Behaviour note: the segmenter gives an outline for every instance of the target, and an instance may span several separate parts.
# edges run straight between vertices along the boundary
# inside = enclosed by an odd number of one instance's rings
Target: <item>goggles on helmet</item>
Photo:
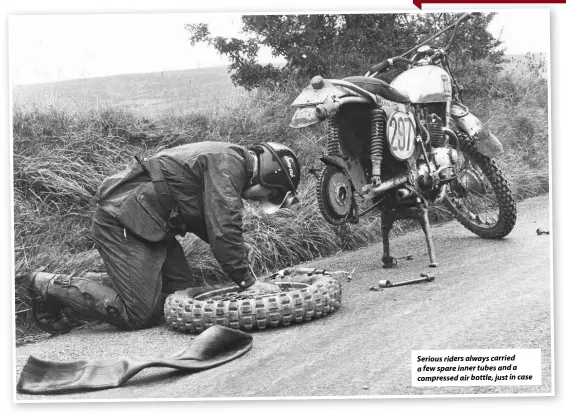
[[[259,184],[267,188],[278,189],[278,193],[263,200],[262,205],[264,211],[269,214],[273,213],[282,208],[287,208],[299,202],[296,193],[296,188],[289,172],[296,174],[301,174],[293,169],[298,169],[296,163],[296,159],[286,156],[287,165],[285,163],[269,143],[263,143],[253,148],[257,153],[258,161],[258,171],[257,180]]]
[[[286,192],[287,193],[280,192],[277,196],[268,198],[262,201],[262,208],[266,214],[272,214],[282,208],[289,208],[299,202],[298,197],[290,191]]]

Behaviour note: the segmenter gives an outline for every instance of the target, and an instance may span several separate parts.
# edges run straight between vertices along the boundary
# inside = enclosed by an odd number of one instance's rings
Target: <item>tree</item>
[[[242,31],[247,39],[213,37],[205,24],[193,24],[184,26],[190,34],[191,43],[204,42],[212,46],[221,54],[228,56],[231,62],[229,69],[234,83],[248,89],[264,86],[273,87],[294,79],[304,80],[315,75],[337,78],[345,76],[365,73],[370,66],[384,59],[401,54],[455,21],[458,16],[451,13],[430,13],[426,14],[333,14],[299,15],[263,15],[242,17]],[[496,49],[501,43],[486,30],[495,13],[481,15],[462,25],[454,41],[455,61],[459,61],[456,70],[469,61],[487,58],[494,63],[500,63],[503,52]],[[260,46],[270,47],[273,57],[285,58],[287,64],[281,68],[271,64],[262,65],[257,62],[257,54]],[[440,45],[446,44],[450,31],[432,43]]]

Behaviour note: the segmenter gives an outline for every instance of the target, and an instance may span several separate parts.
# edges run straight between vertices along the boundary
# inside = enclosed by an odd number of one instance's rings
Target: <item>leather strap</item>
[[[155,188],[159,201],[164,212],[167,214],[171,211],[172,207],[175,205],[175,201],[170,191],[169,186],[165,179],[157,158],[144,158],[143,166],[147,169]]]
[[[255,164],[257,159],[257,154],[256,156],[252,155],[253,151],[249,150],[245,152],[246,168],[246,183],[250,183],[250,182],[253,177]]]

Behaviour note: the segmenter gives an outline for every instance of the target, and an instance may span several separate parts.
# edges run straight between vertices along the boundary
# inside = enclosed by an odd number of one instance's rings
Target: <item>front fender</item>
[[[489,157],[494,157],[503,154],[504,150],[500,141],[490,132],[488,127],[472,114],[471,114],[467,108],[458,103],[453,102],[451,106],[451,117],[461,130],[470,136],[474,142],[479,152],[483,155]]]
[[[362,193],[362,189],[367,183],[366,177],[362,166],[359,160],[354,158],[344,159],[343,157],[336,155],[323,155],[320,159],[325,165],[334,165],[342,170],[346,175],[352,184],[354,188],[358,193]]]

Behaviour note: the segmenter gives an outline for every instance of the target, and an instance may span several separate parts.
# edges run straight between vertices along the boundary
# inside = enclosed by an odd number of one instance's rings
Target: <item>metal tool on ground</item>
[[[337,271],[329,271],[321,269],[316,268],[298,267],[289,267],[272,274],[265,278],[265,280],[280,278],[291,274],[289,273],[298,274],[304,274],[309,275],[318,274],[322,273],[326,275],[335,275],[348,274],[351,278],[355,269],[350,272],[341,270]]]
[[[348,281],[352,281],[353,275],[355,271],[356,268],[354,267],[352,271],[348,274],[347,279]]]
[[[434,277],[423,273],[420,278],[398,282],[393,283],[389,280],[380,280],[379,283],[379,287],[384,288],[389,288],[401,286],[406,285],[415,284],[425,282],[430,282],[434,280]]]
[[[256,275],[251,264],[249,264],[249,269],[251,274],[256,281],[260,281],[259,280]]]

